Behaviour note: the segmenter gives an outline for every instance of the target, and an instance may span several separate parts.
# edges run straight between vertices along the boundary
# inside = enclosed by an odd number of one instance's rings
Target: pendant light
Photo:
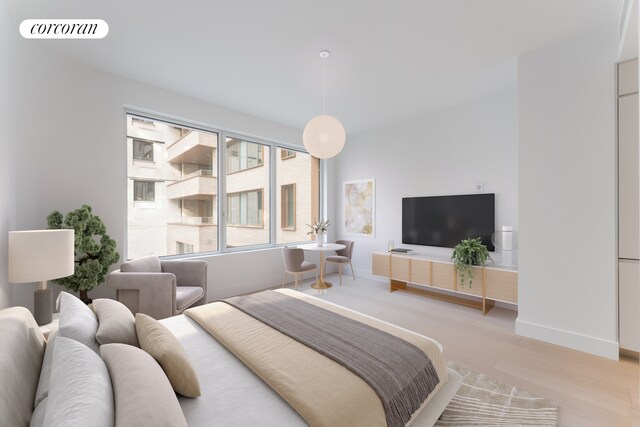
[[[327,159],[333,157],[339,153],[344,146],[346,138],[346,133],[344,127],[338,119],[330,115],[325,114],[326,101],[325,90],[325,63],[326,59],[331,53],[326,50],[322,50],[319,55],[323,61],[323,89],[322,93],[323,99],[323,114],[312,118],[306,125],[303,132],[303,143],[308,152],[313,156],[322,159]]]

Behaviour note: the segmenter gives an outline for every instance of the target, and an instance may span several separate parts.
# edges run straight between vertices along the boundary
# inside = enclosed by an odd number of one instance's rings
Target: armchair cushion
[[[176,286],[176,307],[179,312],[188,307],[194,302],[201,298],[204,293],[203,288],[196,286]]]
[[[124,262],[121,266],[120,271],[125,272],[139,272],[158,273],[162,272],[161,264],[159,258],[155,256],[148,256],[131,260]]]

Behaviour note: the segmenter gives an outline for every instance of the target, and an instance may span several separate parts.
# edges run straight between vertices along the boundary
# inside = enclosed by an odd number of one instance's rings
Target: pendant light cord
[[[322,111],[324,115],[326,112],[326,61],[326,57],[322,57],[322,85],[323,89],[322,102]]]

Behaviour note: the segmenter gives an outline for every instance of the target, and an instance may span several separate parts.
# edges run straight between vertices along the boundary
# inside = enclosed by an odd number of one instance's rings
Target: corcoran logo
[[[21,23],[19,29],[20,33],[24,38],[31,39],[102,39],[109,33],[109,26],[104,20],[98,19],[27,19]]]

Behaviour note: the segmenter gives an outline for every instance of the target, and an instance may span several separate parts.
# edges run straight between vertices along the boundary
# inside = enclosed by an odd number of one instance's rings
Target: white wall
[[[519,57],[518,85],[519,161],[519,315],[516,326],[516,333],[614,359],[618,358],[616,288],[616,233],[615,88],[616,28],[612,26],[575,37]]]
[[[66,212],[88,203],[105,222],[108,232],[117,242],[120,253],[124,253],[126,234],[126,150],[124,105],[135,106],[172,116],[261,137],[294,144],[301,143],[301,131],[199,101],[143,84],[110,75],[57,56],[54,51],[37,48],[38,41],[21,39],[14,30],[3,41],[11,44],[22,53],[23,60],[12,65],[21,78],[2,80],[19,88],[19,95],[7,100],[21,119],[4,127],[18,126],[21,138],[10,142],[18,148],[19,168],[17,172],[17,229],[45,228],[47,214],[54,210]],[[209,296],[214,298],[281,284],[283,271],[280,249],[274,249],[245,255],[237,254],[209,257]],[[32,286],[14,287],[12,304],[32,307]],[[103,286],[89,293],[91,297],[114,296],[112,291]],[[17,28],[18,23],[11,23],[11,28]],[[5,168],[1,168],[4,177]]]
[[[342,194],[343,181],[371,178],[375,178],[376,189],[375,238],[356,237],[353,261],[357,274],[371,276],[371,255],[373,251],[386,250],[388,240],[394,240],[396,246],[413,248],[416,252],[450,256],[451,249],[416,246],[402,244],[401,203],[403,197],[475,193],[475,183],[484,183],[484,192],[496,194],[496,226],[511,225],[517,230],[517,95],[514,89],[358,135],[349,138],[342,153],[336,158],[337,168],[334,190],[337,197],[334,214],[338,224],[337,235],[342,235],[344,220]]]
[[[0,309],[9,306],[13,286],[22,286],[8,284],[7,267],[7,233],[14,228],[16,208],[15,163],[16,159],[15,146],[20,142],[14,123],[16,118],[11,100],[16,96],[13,84],[16,74],[13,64],[18,54],[11,39],[12,33],[4,3],[0,3],[0,59],[0,101],[0,149]]]

